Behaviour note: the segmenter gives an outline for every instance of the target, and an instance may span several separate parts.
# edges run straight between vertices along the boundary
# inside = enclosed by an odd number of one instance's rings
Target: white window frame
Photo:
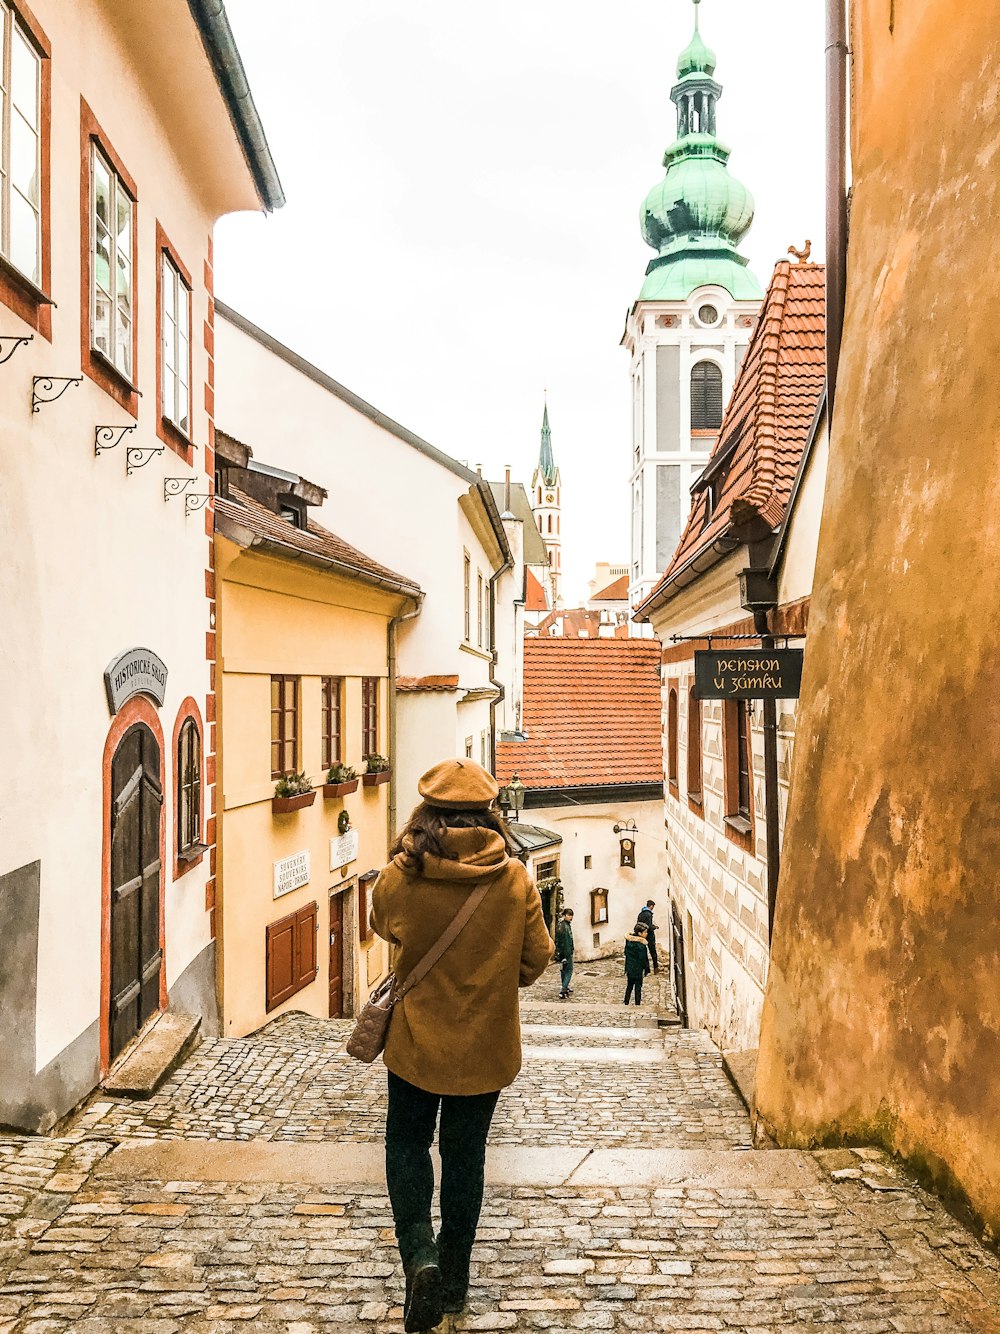
[[[90,267],[90,305],[91,349],[131,384],[135,383],[134,350],[135,287],[134,250],[135,220],[135,200],[107,155],[96,141],[92,141],[90,163]],[[97,303],[98,289],[97,272],[99,227],[108,231],[109,286],[116,284],[120,256],[117,222],[119,194],[128,201],[128,225],[129,251],[127,259],[127,296],[129,313],[124,317],[117,292],[105,294],[110,304],[109,338],[110,346],[106,351],[97,342]],[[115,220],[114,232],[97,218],[97,172],[99,162],[109,177],[109,221]],[[128,339],[120,339],[122,319],[127,320]],[[127,362],[123,366],[119,359],[119,351],[127,353]]]
[[[477,573],[477,647],[481,650],[484,646],[484,596],[485,582],[481,568]]]
[[[464,555],[463,593],[464,601],[464,632],[463,636],[465,644],[471,643],[471,558],[469,552],[465,550]]]
[[[191,439],[191,350],[192,292],[181,271],[164,248],[161,252],[160,316],[161,322],[161,416],[187,438]],[[168,355],[173,356],[173,367],[168,365]],[[183,299],[184,317],[179,316]],[[168,375],[173,387],[168,392]]]
[[[41,283],[42,265],[42,107],[42,58],[29,31],[11,6],[0,0],[0,132],[0,252],[11,265],[37,287]],[[14,198],[32,210],[35,220],[35,263],[30,272],[21,266],[12,254],[12,204]],[[19,41],[35,64],[35,101],[32,124],[24,113],[25,108],[14,105],[12,81],[15,41]],[[15,125],[20,126],[23,133],[33,135],[35,140],[34,170],[32,183],[34,199],[28,197],[21,185],[12,179],[12,134]]]

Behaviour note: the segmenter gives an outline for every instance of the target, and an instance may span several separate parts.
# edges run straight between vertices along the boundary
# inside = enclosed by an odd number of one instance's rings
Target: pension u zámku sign
[[[802,649],[767,650],[695,651],[695,694],[700,699],[794,699],[799,698],[804,654]]]

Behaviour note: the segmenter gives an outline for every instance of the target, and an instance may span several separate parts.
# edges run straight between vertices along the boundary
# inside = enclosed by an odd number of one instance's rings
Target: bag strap
[[[434,946],[425,954],[411,971],[397,993],[396,1000],[402,999],[433,967],[458,937],[482,902],[492,883],[488,880],[470,895]]]

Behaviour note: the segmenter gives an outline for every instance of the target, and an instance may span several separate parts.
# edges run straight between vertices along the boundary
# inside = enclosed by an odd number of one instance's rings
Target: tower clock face
[[[547,493],[545,498],[546,503],[551,504],[554,500],[554,495],[551,493]]]

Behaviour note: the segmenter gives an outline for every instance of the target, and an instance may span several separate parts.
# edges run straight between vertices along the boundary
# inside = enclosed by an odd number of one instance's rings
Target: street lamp
[[[519,780],[519,776],[515,771],[509,783],[500,789],[498,799],[502,811],[505,817],[516,822],[523,809],[526,786]]]

